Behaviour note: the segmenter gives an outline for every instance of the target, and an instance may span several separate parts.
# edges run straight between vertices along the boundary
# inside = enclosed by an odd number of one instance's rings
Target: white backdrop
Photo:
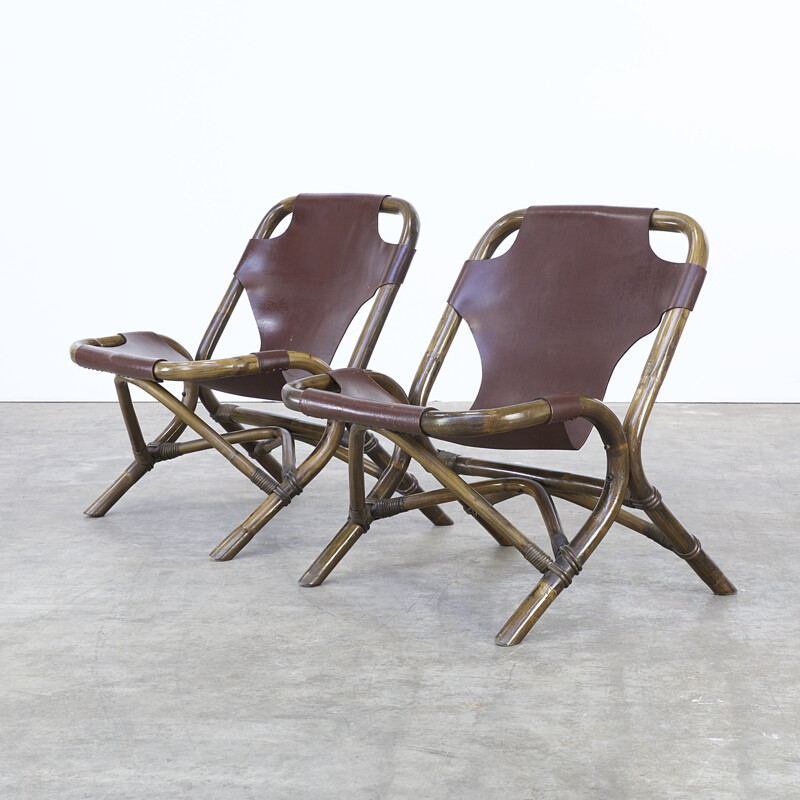
[[[2,400],[104,400],[113,398],[112,378],[75,367],[67,355],[71,340],[135,329],[156,329],[195,347],[255,226],[272,203],[301,191],[391,193],[412,201],[423,219],[419,252],[373,361],[407,385],[441,312],[452,280],[482,230],[505,211],[533,204],[584,203],[654,206],[689,213],[701,222],[711,241],[709,276],[661,399],[687,401],[800,401],[800,370],[796,353],[798,128],[798,60],[791,3],[676,0],[659,4],[620,0],[564,2],[271,2],[162,0],[138,2],[4,2],[0,33],[2,173],[2,341]],[[476,387],[449,371],[434,389],[435,399],[468,399]],[[218,353],[229,356],[257,348],[255,332],[244,325]],[[635,375],[626,371],[610,390],[611,400],[628,397]],[[458,351],[462,363],[476,358],[467,342]]]

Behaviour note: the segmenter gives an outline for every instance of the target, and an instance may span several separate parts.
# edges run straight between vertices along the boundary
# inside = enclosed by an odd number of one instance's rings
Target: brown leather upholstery
[[[302,411],[309,416],[333,420],[342,420],[395,431],[416,434],[421,433],[420,420],[427,408],[409,405],[402,399],[396,397],[375,382],[366,371],[357,369],[339,369],[328,373],[340,387],[340,393],[324,390],[306,388],[300,396],[299,404]]]
[[[245,287],[261,337],[261,349],[266,351],[281,348],[308,353],[329,362],[353,317],[383,283],[402,283],[414,252],[409,246],[388,243],[379,236],[378,215],[384,195],[324,195],[302,194],[297,196],[289,226],[283,234],[269,239],[253,239],[248,243],[235,274]],[[211,388],[247,396],[278,400],[285,380],[282,372],[207,382]],[[287,373],[289,379],[301,377],[302,373]]]
[[[75,362],[84,367],[143,380],[154,380],[153,368],[158,361],[185,361],[186,357],[173,347],[158,334],[148,331],[124,332],[125,343],[114,347],[103,347],[91,345],[82,345],[75,350],[74,357]]]
[[[415,251],[408,246],[388,243],[380,237],[377,222],[383,195],[300,195],[295,200],[290,224],[283,234],[269,239],[253,239],[248,243],[235,274],[244,286],[255,316],[261,339],[259,358],[262,374],[201,382],[207,386],[227,392],[277,401],[285,381],[283,370],[288,364],[287,350],[309,353],[329,363],[353,317],[383,283],[401,283]],[[175,350],[157,334],[150,332],[125,333],[126,343],[116,347],[80,346],[74,358],[82,366],[134,378],[154,380],[153,367],[159,360],[184,361],[187,357]],[[289,379],[303,376],[288,374]]]
[[[699,266],[666,262],[654,254],[648,241],[651,210],[599,207],[564,207],[530,207],[511,249],[496,259],[467,261],[448,301],[466,320],[476,340],[483,367],[482,383],[472,408],[495,408],[561,393],[572,393],[602,399],[612,372],[619,359],[636,341],[656,328],[664,312],[671,307],[692,307],[706,272]],[[469,445],[509,449],[580,449],[591,429],[585,420],[571,420],[515,432],[462,440]]]

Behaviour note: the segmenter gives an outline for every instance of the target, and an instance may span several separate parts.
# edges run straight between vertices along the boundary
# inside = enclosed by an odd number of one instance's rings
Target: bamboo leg
[[[228,561],[235,557],[274,516],[310,483],[335,454],[344,430],[344,424],[340,422],[330,424],[314,450],[295,472],[287,474],[284,479],[242,524],[238,526],[215,547],[209,555],[214,561]]]
[[[512,646],[520,643],[531,629],[553,602],[558,595],[565,587],[558,578],[551,576],[543,576],[533,591],[523,602],[505,624],[495,638],[495,643],[500,646]]]
[[[510,646],[520,643],[562,590],[568,587],[599,544],[617,517],[628,485],[630,470],[630,464],[627,440],[615,416],[601,403],[583,398],[583,416],[591,421],[600,435],[605,447],[607,464],[604,487],[595,507],[569,545],[561,547],[558,556],[531,593],[524,600],[499,632],[495,640],[499,646]]]
[[[84,512],[87,516],[96,517],[101,517],[142,477],[153,468],[154,462],[148,451],[131,398],[129,388],[125,381],[116,376],[115,385],[119,404],[128,435],[134,460],[125,470]]]
[[[286,500],[272,492],[251,514],[211,551],[210,556],[214,561],[228,561],[235,557],[270,520],[287,504]]]
[[[364,533],[365,529],[348,521],[337,533],[333,539],[325,548],[305,573],[298,581],[299,585],[305,587],[314,587],[320,585]]]
[[[91,517],[102,517],[120,500],[125,493],[152,468],[134,460],[108,488],[85,509],[84,514]]]
[[[664,532],[676,553],[685,560],[701,579],[717,595],[730,595],[736,593],[736,588],[707,554],[703,550],[699,540],[685,529],[663,502],[660,494],[645,476],[642,459],[642,438],[658,392],[689,314],[689,310],[675,308],[667,312],[659,330],[637,390],[626,415],[624,429],[630,445],[631,459],[630,493],[636,501],[634,505],[644,511],[651,520]],[[705,242],[703,240],[696,263],[704,265],[707,254],[704,250]],[[697,243],[693,238],[688,259],[691,260]]]
[[[117,377],[115,383],[118,401],[128,435],[134,460],[109,488],[105,490],[84,512],[87,516],[96,517],[101,517],[145,474],[153,468],[154,462],[148,451],[134,407],[131,399],[129,387],[125,381]]]
[[[664,503],[660,493],[648,480],[643,469],[641,447],[641,434],[637,437],[629,433],[631,441],[631,471],[630,490],[633,500],[633,505],[644,512],[649,518],[665,535],[675,553],[685,561],[716,595],[731,595],[736,593],[736,588],[708,555],[704,551],[700,542],[695,536],[688,532]]]
[[[686,562],[716,595],[733,595],[738,590],[702,548],[700,541],[686,530],[664,503],[658,492],[654,489],[653,503],[643,507],[644,512],[666,535],[672,543],[676,553]]]
[[[120,407],[135,459],[123,472],[84,512],[87,516],[102,517],[116,504],[128,490],[153,468],[154,463],[146,445],[131,398],[128,383],[125,379],[115,376],[115,386]],[[154,445],[177,439],[187,426],[176,415],[168,426],[153,440]],[[196,406],[198,395],[196,387],[192,387],[183,394],[181,405],[190,411]]]
[[[303,587],[319,586],[369,527],[370,517],[366,504],[363,463],[365,432],[364,427],[353,425],[350,430],[349,441],[350,509],[349,519],[298,582]]]

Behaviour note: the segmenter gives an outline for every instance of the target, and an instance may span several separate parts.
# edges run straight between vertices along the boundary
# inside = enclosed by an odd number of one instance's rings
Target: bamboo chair
[[[410,204],[398,198],[367,195],[298,195],[275,205],[265,216],[246,248],[228,288],[201,341],[194,360],[186,349],[169,337],[141,331],[75,342],[71,349],[72,360],[83,367],[113,373],[119,401],[135,460],[84,512],[91,517],[101,517],[158,462],[213,448],[267,495],[254,512],[211,552],[215,560],[230,560],[283,506],[288,505],[333,457],[347,460],[346,437],[343,423],[321,424],[219,401],[213,390],[278,402],[286,378],[324,372],[359,307],[375,298],[348,363],[353,367],[365,367],[413,256],[418,233],[418,216]],[[260,351],[232,358],[211,357],[243,291],[247,294],[260,334]],[[129,385],[137,386],[174,414],[170,424],[147,444],[131,401]],[[378,230],[378,213],[401,215],[402,229],[397,245],[383,241]],[[376,476],[390,463],[390,456],[374,437],[366,443],[370,459],[363,467]],[[295,454],[295,441],[313,444],[313,452],[298,467]],[[220,434],[195,413],[199,401],[224,431]],[[419,484],[410,474],[398,486],[399,492],[418,492]],[[450,524],[449,518],[436,508],[424,511],[435,524]],[[184,383],[181,400],[161,385],[167,381]],[[272,236],[281,221],[291,214],[290,223],[283,234]],[[201,438],[178,441],[188,427]],[[282,447],[280,462],[271,453],[276,447]]]
[[[487,230],[462,270],[408,395],[388,376],[362,370],[337,370],[289,383],[283,390],[284,403],[309,415],[350,423],[350,513],[347,521],[299,582],[304,586],[318,586],[375,520],[433,504],[459,501],[502,545],[514,546],[542,577],[495,637],[497,645],[517,645],[560,593],[573,582],[614,521],[640,533],[686,561],[715,594],[733,594],[736,589],[670,511],[642,467],[642,440],[648,418],[705,275],[707,245],[702,230],[690,217],[670,212],[604,207],[536,207],[506,215]],[[579,449],[594,427],[606,450],[606,476],[597,478],[492,461],[435,449],[433,439],[482,448],[518,450]],[[482,360],[482,383],[470,411],[441,411],[427,405],[429,393],[462,319],[468,321]],[[601,401],[616,363],[633,343],[657,328],[656,338],[624,420],[620,421]],[[504,500],[520,494],[529,495],[541,511],[550,541],[551,555],[528,538],[495,507]],[[395,460],[366,495],[360,452],[368,428],[380,433],[396,445]],[[669,263],[652,253],[648,229],[684,233],[689,241],[687,264]],[[411,458],[434,476],[444,488],[407,497],[391,497]],[[569,501],[590,510],[585,522],[571,539],[563,532],[553,498]],[[492,258],[500,243],[516,230],[519,234],[507,252]],[[628,509],[644,511],[646,521]]]

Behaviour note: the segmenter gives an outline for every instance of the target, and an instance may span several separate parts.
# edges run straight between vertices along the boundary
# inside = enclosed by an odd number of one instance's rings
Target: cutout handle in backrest
[[[531,207],[525,214],[517,238],[507,252],[497,258],[467,261],[448,301],[467,322],[475,338],[482,362],[482,382],[472,408],[494,408],[566,392],[602,399],[616,363],[634,343],[657,327],[665,310],[674,307],[692,308],[706,271],[697,265],[666,262],[651,250],[649,239],[651,209],[565,207]],[[589,435],[589,422],[578,420],[486,438],[474,444],[515,449],[579,449]]]

